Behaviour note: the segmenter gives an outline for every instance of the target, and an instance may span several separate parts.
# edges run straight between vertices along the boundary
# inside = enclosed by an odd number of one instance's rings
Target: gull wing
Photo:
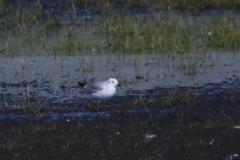
[[[98,92],[99,91],[103,90],[103,86],[106,84],[103,82],[95,82],[97,83],[89,84],[85,85],[84,88],[85,91],[91,94],[94,93]]]

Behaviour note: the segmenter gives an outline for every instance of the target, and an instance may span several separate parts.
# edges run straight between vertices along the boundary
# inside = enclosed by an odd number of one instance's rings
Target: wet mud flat
[[[1,159],[232,159],[230,158],[238,159],[237,154],[239,154],[240,130],[234,127],[240,125],[240,92],[237,78],[231,82],[224,82],[217,84],[213,84],[209,83],[202,87],[157,88],[145,91],[143,95],[132,96],[134,95],[117,96],[107,102],[97,103],[84,99],[84,103],[78,102],[66,104],[69,109],[55,108],[50,111],[46,109],[42,108],[35,114],[30,114],[27,110],[19,109],[7,109],[1,106],[1,115],[15,114],[17,118],[2,118],[0,122],[0,148]],[[79,113],[89,113],[83,116]],[[135,91],[136,94],[141,91]]]
[[[0,159],[130,159],[239,159],[239,108],[240,94],[239,79],[240,75],[239,68],[239,12],[237,3],[202,2],[198,3],[171,3],[155,2],[149,6],[147,4],[133,1],[121,4],[106,1],[106,5],[97,1],[87,2],[46,0],[35,2],[24,0],[18,3],[10,1],[2,3],[1,47],[0,74]],[[85,98],[75,84],[79,81],[87,82],[104,80],[113,76],[124,84],[116,96],[108,101],[99,103]],[[230,11],[223,11],[230,8]]]

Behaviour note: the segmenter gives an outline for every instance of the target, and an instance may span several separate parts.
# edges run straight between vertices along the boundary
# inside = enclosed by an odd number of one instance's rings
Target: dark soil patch
[[[131,105],[125,106],[124,97],[117,97],[111,101],[99,105],[94,107],[95,103],[91,104],[89,110],[93,112],[99,112],[115,110],[121,110],[117,114],[109,112],[109,116],[99,116],[88,118],[71,117],[69,120],[64,117],[49,121],[43,118],[28,118],[20,121],[16,119],[7,119],[0,121],[0,149],[1,159],[205,159],[229,159],[230,155],[239,153],[240,147],[240,130],[232,128],[239,124],[240,110],[240,96],[238,88],[233,92],[215,92],[211,88],[211,95],[209,90],[193,101],[183,102],[178,104],[174,103],[163,106],[152,106],[146,109],[146,112],[140,112],[140,110],[147,107],[146,102],[142,103],[138,102],[139,106],[136,112],[129,112],[127,108]],[[155,138],[149,139],[144,138],[147,132],[158,136]],[[159,108],[167,108],[172,112],[161,113]],[[212,145],[208,143],[214,138]],[[127,97],[132,99],[137,97]],[[161,96],[162,98],[168,94]],[[176,95],[182,94],[178,92]]]

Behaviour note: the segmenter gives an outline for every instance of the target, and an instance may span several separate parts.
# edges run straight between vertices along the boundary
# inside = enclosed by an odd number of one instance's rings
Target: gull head
[[[108,85],[115,87],[118,85],[118,81],[114,78],[109,78],[107,81]]]

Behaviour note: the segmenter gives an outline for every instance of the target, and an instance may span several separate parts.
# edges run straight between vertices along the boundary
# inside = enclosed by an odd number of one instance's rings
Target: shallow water
[[[95,55],[60,57],[48,56],[16,57],[12,58],[6,57],[1,57],[0,62],[0,82],[3,83],[10,84],[15,87],[10,86],[6,88],[1,85],[1,91],[6,94],[8,93],[13,94],[20,93],[24,94],[26,90],[26,86],[16,85],[25,82],[30,83],[29,86],[30,93],[35,90],[37,96],[46,95],[44,88],[48,88],[54,93],[48,93],[48,96],[54,95],[57,98],[59,93],[63,92],[60,86],[72,94],[68,96],[75,96],[79,95],[79,89],[70,89],[73,87],[80,81],[84,81],[88,82],[105,80],[111,77],[115,77],[123,84],[122,92],[129,90],[143,90],[152,89],[155,87],[191,86],[201,86],[207,83],[219,83],[223,81],[228,81],[235,77],[240,77],[239,66],[240,55],[237,53],[212,53],[207,55],[200,55],[196,54],[188,55],[173,55],[174,58],[164,54],[130,55]],[[124,93],[118,92],[119,96]]]
[[[225,91],[228,92],[234,92],[236,85],[224,85],[224,83],[229,84],[240,76],[239,69],[240,55],[237,53],[209,53],[205,55],[197,54],[167,55],[163,54],[117,55],[110,54],[100,55],[91,55],[60,57],[49,56],[13,57],[1,57],[0,62],[0,78],[1,106],[17,108],[21,106],[21,102],[26,101],[27,93],[37,101],[41,100],[41,107],[50,107],[52,103],[58,106],[61,104],[76,104],[81,109],[81,103],[83,103],[86,97],[81,91],[81,89],[76,82],[88,82],[105,80],[111,77],[116,77],[123,86],[117,90],[117,96],[136,95],[154,94],[154,89],[158,88],[185,87],[201,87],[200,91],[209,90],[208,94],[213,94]],[[89,112],[71,112],[72,115],[83,117],[89,117]],[[68,109],[69,106],[61,105],[61,110]],[[7,115],[2,115],[1,119],[8,117]],[[54,118],[55,113],[48,116]],[[100,113],[106,116],[109,113]],[[217,82],[221,87],[216,86]]]
[[[24,52],[20,57],[0,57],[0,118],[2,157],[14,157],[19,159],[38,155],[40,157],[48,158],[83,157],[89,158],[104,157],[140,157],[157,159],[176,159],[180,157],[190,157],[184,159],[190,159],[194,157],[204,157],[201,159],[213,159],[229,159],[239,151],[237,143],[239,132],[231,127],[238,124],[240,90],[239,81],[239,53],[213,53],[204,54],[180,54],[166,55],[161,53],[141,55],[114,55],[108,53],[104,55],[89,55],[61,57],[47,56],[26,56]],[[77,86],[77,82],[88,82],[104,80],[110,77],[115,77],[122,83],[122,88],[118,88],[117,96],[102,105],[90,101],[86,102],[85,96],[81,93],[81,88]],[[79,19],[66,21],[65,16],[72,17],[72,12],[68,5],[48,0],[43,2],[43,11],[46,15],[55,17],[56,13],[64,13],[64,18],[59,18],[60,23],[82,29],[79,24],[80,21],[85,25],[98,23],[96,11],[76,5],[76,12],[80,14]],[[198,97],[198,101],[189,103],[168,105],[163,106],[159,103],[150,107],[149,106],[131,107],[120,104],[126,99],[137,102],[142,100],[140,94],[150,102],[152,96],[163,98],[168,93],[173,92],[177,88],[177,94],[192,93]],[[30,103],[36,105],[37,101],[42,108],[49,108],[54,110],[42,110],[37,114],[23,111],[22,106],[27,106],[27,96],[29,91],[30,97]],[[147,8],[138,8],[129,6],[125,8],[115,7],[116,12],[126,13],[125,12],[141,14],[146,17]],[[192,20],[197,22],[199,16],[210,16],[224,12],[220,10],[206,10],[202,8],[204,12],[199,12]],[[168,10],[162,12],[172,12],[187,16],[182,18],[189,18],[189,12],[174,10]],[[157,135],[156,139],[147,142],[144,137],[149,132]],[[39,52],[44,52],[53,46],[50,42]],[[208,145],[211,139],[215,140],[212,146]],[[54,13],[49,11],[58,6]],[[60,123],[50,122],[60,120]],[[52,121],[45,124],[45,120]],[[59,8],[60,4],[65,9]],[[17,47],[17,51],[23,51]]]

